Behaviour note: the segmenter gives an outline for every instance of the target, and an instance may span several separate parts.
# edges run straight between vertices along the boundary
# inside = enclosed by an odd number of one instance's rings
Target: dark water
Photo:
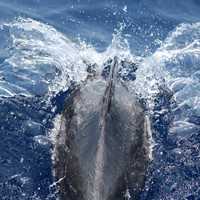
[[[163,1],[159,0],[106,1],[78,0],[59,1],[23,0],[0,0],[0,200],[56,199],[56,193],[51,172],[51,153],[59,115],[62,111],[64,100],[70,92],[70,87],[72,82],[78,83],[86,78],[86,63],[96,63],[101,71],[103,62],[116,55],[121,59],[127,59],[138,63],[138,69],[134,77],[130,76],[131,66],[124,66],[122,73],[126,82],[131,89],[137,92],[138,96],[146,102],[147,112],[151,118],[154,144],[153,151],[153,159],[148,171],[144,190],[141,194],[140,199],[184,199],[193,200],[200,199],[200,4],[199,0],[177,1],[167,0]]]

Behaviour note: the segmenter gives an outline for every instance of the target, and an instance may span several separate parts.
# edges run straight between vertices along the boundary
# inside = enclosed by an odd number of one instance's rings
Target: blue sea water
[[[100,70],[107,59],[114,56],[136,62],[138,66],[135,81],[127,81],[128,87],[136,92],[141,99],[146,103],[146,112],[150,116],[152,129],[152,160],[148,170],[144,189],[140,196],[140,200],[170,200],[175,199],[196,200],[200,199],[200,1],[196,0],[179,1],[175,0],[103,0],[99,1],[94,0],[0,0],[0,200],[51,200],[56,199],[56,190],[52,174],[52,159],[54,139],[59,122],[59,116],[63,109],[64,99],[69,95],[72,82],[79,83],[87,78],[86,63],[96,63]],[[129,69],[124,69],[124,75],[129,76]]]

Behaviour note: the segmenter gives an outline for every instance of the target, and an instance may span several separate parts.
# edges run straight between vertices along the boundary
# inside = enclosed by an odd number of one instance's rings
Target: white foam
[[[54,119],[53,124],[54,124],[54,128],[50,131],[48,136],[53,144],[55,144],[56,138],[59,132],[61,123],[61,115],[58,114]]]
[[[50,144],[50,141],[48,137],[43,135],[36,135],[38,136],[34,136],[34,138],[33,138],[35,142],[43,146]]]
[[[175,93],[175,98],[178,104],[181,105],[186,104],[192,108],[198,115],[200,114],[199,110],[200,110],[199,104],[200,96],[200,82],[198,77],[198,73],[200,69],[200,23],[195,23],[191,24],[182,24],[175,29],[168,37],[161,47],[154,55],[158,60],[161,60],[165,67],[165,69],[170,75],[166,80],[169,86]]]
[[[143,97],[150,100],[149,102],[151,106],[152,101],[157,93],[159,92],[158,88],[164,83],[175,92],[175,97],[177,101],[181,104],[187,97],[187,99],[195,97],[198,98],[200,97],[200,83],[198,74],[200,69],[200,23],[195,23],[191,24],[182,24],[178,26],[175,30],[171,32],[161,46],[155,53],[148,57],[144,59],[140,66],[139,70],[137,72],[137,78],[134,84],[134,86],[138,92]],[[195,107],[196,101],[193,106]]]
[[[66,90],[69,86],[71,79],[78,82],[85,79],[86,75],[86,66],[83,61],[80,52],[81,52],[80,47],[74,43],[68,38],[56,30],[51,26],[29,18],[27,19],[19,18],[14,21],[3,25],[3,27],[9,29],[10,37],[12,40],[12,46],[10,47],[11,55],[3,62],[10,66],[0,71],[5,80],[2,81],[6,84],[12,84],[13,82],[21,88],[20,92],[10,90],[6,91],[8,96],[19,94],[23,94],[25,95],[29,94],[33,95],[37,94],[37,89],[41,87],[42,82],[44,89],[40,95],[48,93],[56,93],[63,89]],[[18,80],[8,79],[8,77],[16,75],[17,74],[21,80],[23,78],[27,80],[23,84]]]
[[[170,131],[171,134],[179,134],[184,135],[193,131],[197,130],[197,127],[192,123],[190,123],[186,121],[174,121],[174,122],[171,127],[169,131]]]

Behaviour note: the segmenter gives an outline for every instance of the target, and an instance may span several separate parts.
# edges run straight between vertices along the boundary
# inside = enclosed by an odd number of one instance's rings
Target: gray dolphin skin
[[[65,109],[62,115],[61,120],[60,128],[56,138],[54,153],[54,158],[53,171],[57,183],[60,200],[110,200],[137,199],[144,185],[145,175],[149,160],[149,149],[147,121],[142,107],[135,95],[131,94],[128,90],[117,78],[118,59],[115,57],[112,62],[109,76],[106,80],[101,77],[89,78],[84,86],[77,89],[66,102]]]

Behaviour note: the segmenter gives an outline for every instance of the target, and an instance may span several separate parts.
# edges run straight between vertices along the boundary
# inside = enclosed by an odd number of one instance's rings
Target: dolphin
[[[110,200],[137,199],[144,185],[145,179],[145,175],[149,161],[149,120],[147,120],[143,107],[140,103],[135,95],[130,93],[123,83],[117,78],[118,58],[114,57],[111,66],[109,76],[106,80],[101,77],[90,76],[85,84],[77,88],[66,101],[65,108],[61,117],[60,127],[56,137],[54,152],[53,172],[56,180],[60,200]]]

